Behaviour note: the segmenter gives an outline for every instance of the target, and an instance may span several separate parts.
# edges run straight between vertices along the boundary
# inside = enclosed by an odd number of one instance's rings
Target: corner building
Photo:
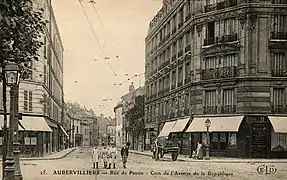
[[[182,154],[190,155],[196,148],[197,141],[207,144],[205,121],[207,118],[211,121],[209,142],[211,150],[211,156],[221,156],[263,158],[286,157],[287,141],[286,87],[287,83],[286,59],[287,45],[287,1],[279,0],[164,0],[162,8],[150,23],[146,43],[145,79],[146,93],[145,115],[146,143],[150,144],[159,136],[170,136],[178,138]]]

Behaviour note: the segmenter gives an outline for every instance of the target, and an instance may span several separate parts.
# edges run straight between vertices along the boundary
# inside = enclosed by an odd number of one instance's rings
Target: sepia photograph
[[[2,180],[157,180],[279,180],[287,178],[287,0],[0,0],[0,176]]]

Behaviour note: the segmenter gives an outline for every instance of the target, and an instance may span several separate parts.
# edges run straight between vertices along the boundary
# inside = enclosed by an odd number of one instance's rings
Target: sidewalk
[[[199,162],[222,163],[287,163],[287,159],[243,159],[237,158],[219,157],[210,157],[210,160],[199,160],[192,158],[187,157],[183,155],[179,155],[177,161],[190,162]],[[141,152],[139,151],[129,150],[130,153],[132,153],[140,155],[152,157],[152,153],[151,151],[147,151]],[[171,154],[165,154],[163,158],[159,158],[162,159],[170,159],[171,161]]]
[[[44,157],[38,157],[24,158],[20,158],[20,161],[25,161],[40,160],[54,160],[61,159],[65,157],[75,150],[78,147],[72,147],[74,148],[70,148],[57,152],[53,153]],[[0,161],[2,162],[2,157]]]

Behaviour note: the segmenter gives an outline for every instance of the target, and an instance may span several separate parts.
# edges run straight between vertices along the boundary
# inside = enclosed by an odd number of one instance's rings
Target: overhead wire
[[[105,56],[105,53],[101,45],[97,35],[88,16],[86,11],[82,3],[82,0],[79,0],[79,2],[81,6],[84,13],[85,17],[88,22],[91,29],[96,40],[98,45],[100,48],[102,55]],[[114,74],[114,75],[116,74],[110,63],[106,60],[109,59],[105,57],[106,62],[107,62],[109,67],[112,71]]]

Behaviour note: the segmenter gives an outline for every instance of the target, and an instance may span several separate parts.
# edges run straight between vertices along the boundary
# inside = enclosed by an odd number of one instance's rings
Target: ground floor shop
[[[19,128],[19,138],[21,155],[24,156],[35,156],[33,157],[44,156],[51,153],[62,150],[66,148],[65,144],[68,142],[68,135],[64,128],[60,125],[55,123],[50,120],[40,116],[23,116],[19,123],[18,130]],[[2,154],[3,136],[3,129],[1,125],[0,134],[0,144],[1,152]],[[2,125],[4,121],[3,114],[0,119],[0,122]],[[9,120],[9,115],[7,119]]]
[[[164,124],[160,129],[158,137],[167,137],[177,144],[180,148],[180,154],[191,156],[193,151],[195,150],[198,142],[203,143],[203,151],[205,155],[205,152],[206,145],[209,144],[210,148],[210,155],[215,156],[253,158],[274,158],[287,157],[287,117],[279,116],[269,116],[249,115],[247,116],[227,116],[217,117],[213,116],[195,117],[192,119],[182,119],[166,122]],[[207,133],[207,129],[205,126],[205,120],[208,119],[212,122],[209,128],[209,133]]]

